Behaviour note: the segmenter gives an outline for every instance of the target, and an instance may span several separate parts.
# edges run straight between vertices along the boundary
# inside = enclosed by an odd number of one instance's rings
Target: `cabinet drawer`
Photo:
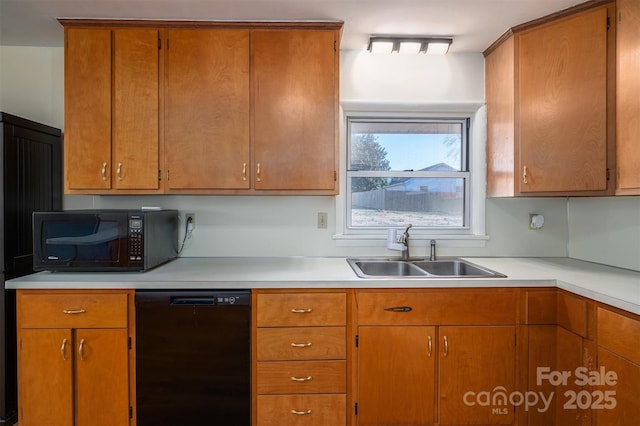
[[[296,394],[319,393],[346,393],[346,361],[294,361],[292,362],[258,362],[257,367],[257,388],[258,394]]]
[[[257,398],[257,426],[330,426],[341,426],[346,425],[346,395],[288,395],[284,396],[260,395]]]
[[[358,324],[363,325],[427,325],[431,324],[454,325],[499,325],[516,324],[516,294],[513,290],[497,291],[460,291],[454,290],[449,292],[413,292],[409,291],[400,293],[394,292],[359,292],[357,297],[358,315]]]
[[[597,339],[598,345],[606,348],[635,363],[640,364],[640,346],[639,342],[640,330],[640,321],[616,313],[602,308],[597,308]]]
[[[324,359],[346,359],[346,327],[288,327],[286,328],[257,328],[257,360],[301,360]]]
[[[52,294],[22,294],[18,292],[17,300],[18,306],[18,324],[22,328],[126,328],[128,323],[127,318],[127,308],[128,294],[124,293],[120,294],[91,293],[73,294],[66,293]]]
[[[346,293],[285,293],[283,294],[258,294],[257,299],[257,327],[296,326],[333,326],[346,324]]]

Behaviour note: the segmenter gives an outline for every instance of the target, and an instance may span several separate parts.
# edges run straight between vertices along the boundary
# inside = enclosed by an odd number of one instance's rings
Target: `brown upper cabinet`
[[[60,20],[65,27],[65,192],[70,193],[168,193],[333,195],[338,193],[338,125],[339,45],[342,22],[299,23],[131,21],[71,20]]]
[[[637,139],[640,134],[640,81],[638,74],[640,67],[640,57],[637,53],[640,49],[640,3],[636,0],[617,0],[617,81],[616,138],[617,186],[616,193],[622,195],[640,195],[640,144]]]
[[[158,32],[152,29],[131,29],[79,28],[71,27],[65,30],[65,191],[69,193],[99,193],[132,190],[155,192],[159,189],[158,173],[160,166],[158,130]]]
[[[606,195],[613,193],[614,142],[615,64],[615,6],[614,2],[594,1],[512,29],[486,51],[487,151],[487,195],[491,197],[522,196]]]

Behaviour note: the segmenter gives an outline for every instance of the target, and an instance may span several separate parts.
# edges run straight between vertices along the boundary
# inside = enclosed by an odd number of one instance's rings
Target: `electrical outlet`
[[[194,230],[196,222],[195,221],[195,213],[186,213],[185,216],[185,223],[189,223],[190,220],[191,222],[191,230]]]
[[[327,229],[328,227],[328,213],[324,212],[319,212],[317,215],[317,228],[320,229]]]

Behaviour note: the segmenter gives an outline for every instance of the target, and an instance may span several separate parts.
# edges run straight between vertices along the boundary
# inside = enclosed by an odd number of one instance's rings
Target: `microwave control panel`
[[[143,249],[144,245],[143,224],[143,218],[140,216],[129,216],[129,261],[142,261],[144,256]]]

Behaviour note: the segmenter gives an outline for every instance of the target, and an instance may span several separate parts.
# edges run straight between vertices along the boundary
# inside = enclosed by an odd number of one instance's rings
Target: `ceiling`
[[[449,52],[481,52],[511,27],[583,2],[586,0],[0,0],[0,45],[25,46],[62,46],[63,30],[55,18],[164,19],[189,20],[277,20],[281,21],[300,20],[338,20],[344,22],[341,50],[365,50],[369,35],[401,35],[452,36],[454,40]]]

